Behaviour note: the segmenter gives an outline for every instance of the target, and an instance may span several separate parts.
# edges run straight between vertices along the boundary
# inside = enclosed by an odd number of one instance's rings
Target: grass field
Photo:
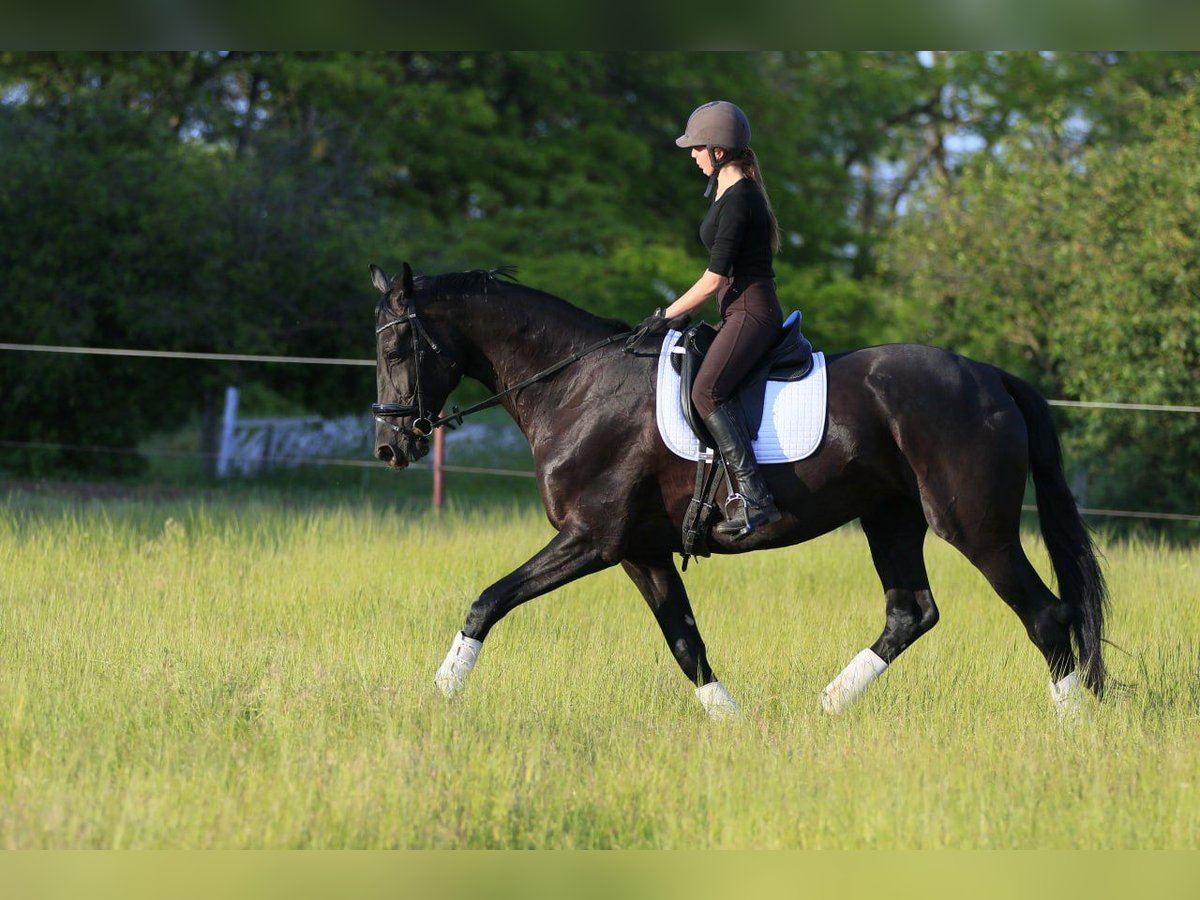
[[[817,693],[881,628],[883,603],[864,540],[852,527],[795,549],[703,562],[684,575],[715,669],[749,715],[734,726],[707,722],[636,592],[619,570],[594,576],[519,609],[492,633],[465,696],[450,704],[432,691],[432,676],[474,595],[542,546],[550,528],[527,504],[431,515],[358,503],[305,507],[270,501],[75,501],[14,494],[0,504],[0,846],[11,848],[525,848],[870,848],[1197,847],[1200,838],[1200,549],[1143,541],[1104,542],[1112,591],[1110,667],[1131,689],[1100,705],[1089,702],[1075,728],[1061,728],[1048,705],[1045,667],[1013,616],[961,556],[931,537],[927,557],[943,619],[846,716],[820,714]],[[1039,545],[1027,539],[1040,570],[1048,571]]]

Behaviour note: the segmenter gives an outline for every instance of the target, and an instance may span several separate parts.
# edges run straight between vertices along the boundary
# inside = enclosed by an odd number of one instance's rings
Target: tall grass
[[[1195,847],[1200,829],[1200,551],[1143,541],[1107,543],[1107,571],[1113,590],[1110,664],[1115,677],[1133,685],[1103,704],[1089,703],[1075,728],[1060,727],[1048,706],[1045,665],[1017,622],[976,571],[952,550],[931,538],[927,555],[943,622],[904,656],[856,707],[838,719],[819,713],[818,691],[882,627],[883,599],[862,536],[850,528],[798,548],[702,562],[684,576],[717,673],[749,713],[743,724],[707,723],[640,598],[618,569],[591,577],[518,609],[491,634],[466,695],[450,704],[433,692],[432,676],[473,597],[537,550],[551,534],[543,519],[523,505],[431,517],[355,504],[304,510],[271,502],[82,504],[11,499],[0,505],[0,846],[14,848],[447,847],[814,848]],[[1037,566],[1049,571],[1041,547],[1028,538]]]

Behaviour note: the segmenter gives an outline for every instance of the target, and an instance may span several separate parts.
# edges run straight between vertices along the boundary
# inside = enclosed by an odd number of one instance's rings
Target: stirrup
[[[743,494],[734,491],[724,502],[725,521],[717,523],[714,529],[718,534],[731,536],[735,540],[740,540],[750,534],[757,528],[779,521],[783,517],[769,495],[761,506],[752,505]],[[729,512],[729,505],[740,500],[740,504],[731,516]]]
[[[726,523],[732,522],[739,512],[745,513],[747,506],[747,498],[739,492],[734,491],[727,497],[722,505],[722,509],[724,514]],[[730,508],[730,503],[741,502],[741,507],[735,507],[731,515]]]

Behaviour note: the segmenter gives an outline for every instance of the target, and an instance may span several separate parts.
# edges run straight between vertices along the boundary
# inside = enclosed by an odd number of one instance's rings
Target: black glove
[[[661,307],[648,317],[634,329],[624,346],[625,352],[632,352],[640,341],[647,336],[654,336],[664,334],[669,330],[680,330],[690,322],[690,314],[685,314],[668,319],[664,317]]]

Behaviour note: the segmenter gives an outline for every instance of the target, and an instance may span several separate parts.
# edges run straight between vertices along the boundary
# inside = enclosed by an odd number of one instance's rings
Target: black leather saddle
[[[752,439],[756,437],[761,426],[767,381],[798,381],[808,375],[812,368],[812,344],[801,333],[801,313],[794,310],[783,324],[778,341],[759,364],[746,375],[732,402],[732,412],[738,416]],[[693,384],[704,358],[716,336],[716,329],[708,323],[702,322],[687,328],[671,350],[671,363],[680,376],[680,398],[685,419],[705,447],[715,446],[692,402],[691,396]]]

